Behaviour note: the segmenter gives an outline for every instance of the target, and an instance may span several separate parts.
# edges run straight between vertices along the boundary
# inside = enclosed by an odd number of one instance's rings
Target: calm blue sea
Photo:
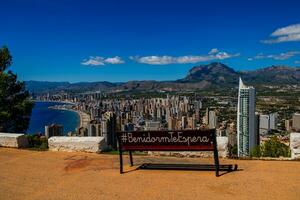
[[[80,122],[80,118],[78,114],[75,112],[70,111],[62,110],[49,109],[48,107],[51,106],[64,104],[66,103],[52,102],[35,102],[35,105],[32,111],[31,119],[29,127],[27,131],[28,134],[32,134],[42,132],[40,133],[44,133],[45,128],[43,128],[47,125],[50,125],[54,123],[57,124],[63,125],[64,130],[64,134],[68,133],[70,131],[74,131],[78,126]]]

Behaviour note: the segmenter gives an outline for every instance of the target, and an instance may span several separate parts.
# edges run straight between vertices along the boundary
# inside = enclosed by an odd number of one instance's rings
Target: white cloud
[[[263,43],[269,44],[285,42],[296,41],[300,41],[300,24],[294,24],[296,25],[292,25],[280,28],[276,30],[270,35],[271,39],[269,39],[261,41]]]
[[[83,65],[89,65],[94,66],[105,65],[104,63],[104,59],[103,57],[95,56],[97,57],[90,56],[89,59],[85,59],[80,63]]]
[[[212,50],[208,53],[210,54],[214,54],[219,52],[220,51],[216,48],[215,48],[211,49]]]
[[[125,62],[120,58],[122,57],[116,56],[111,58],[106,58],[105,61],[105,63],[114,64],[121,64]]]
[[[97,66],[108,64],[121,64],[125,62],[118,56],[112,57],[110,57],[106,58],[98,56],[91,56],[87,59],[84,59],[81,63],[82,65]]]
[[[272,36],[280,36],[285,35],[296,34],[300,33],[300,24],[294,24],[296,25],[292,25],[285,27],[277,29],[276,31],[272,33]]]
[[[209,55],[196,55],[178,56],[178,57],[163,55],[165,56],[146,56],[142,57],[138,56],[134,56],[128,57],[131,59],[139,63],[155,65],[177,64],[181,64],[194,63],[210,61],[215,60],[221,60],[233,57],[239,56],[240,54],[238,53],[234,54],[230,54],[225,52],[221,52],[217,49],[213,49],[207,54]]]
[[[260,59],[267,59],[282,60],[286,60],[297,55],[300,55],[300,52],[298,51],[288,51],[290,52],[286,52],[278,54],[274,54],[266,55],[262,53],[257,54],[257,55],[252,58],[248,58],[249,61]]]

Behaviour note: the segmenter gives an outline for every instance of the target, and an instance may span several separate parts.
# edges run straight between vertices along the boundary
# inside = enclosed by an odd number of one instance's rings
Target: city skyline
[[[10,15],[10,20],[3,20],[5,29],[0,32],[0,45],[7,45],[14,57],[14,63],[11,69],[23,80],[58,81],[78,82],[83,81],[102,81],[119,82],[131,80],[175,80],[183,77],[192,66],[214,62],[221,62],[237,70],[251,70],[272,65],[279,65],[300,66],[300,25],[298,12],[299,2],[295,1],[277,2],[244,3],[240,2],[223,2],[219,1],[215,3],[191,1],[186,2],[172,1],[151,1],[151,3],[134,1],[123,2],[119,1],[89,2],[78,1],[74,2],[68,1],[23,1],[10,2],[2,1],[3,11],[0,15],[4,19]]]

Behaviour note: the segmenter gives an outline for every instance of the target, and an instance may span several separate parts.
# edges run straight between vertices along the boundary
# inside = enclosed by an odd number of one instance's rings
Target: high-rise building
[[[116,125],[117,120],[116,119],[116,115],[112,112],[107,112],[102,115],[101,128],[101,133],[103,137],[104,137],[107,144],[109,148],[115,149],[117,148],[116,131],[117,123]]]
[[[123,124],[122,127],[122,131],[124,131],[129,132],[134,131],[134,124],[132,123],[125,123],[127,124]]]
[[[272,130],[276,130],[277,129],[278,117],[278,113],[271,113],[270,115],[269,113],[270,119],[270,129]]]
[[[93,120],[88,124],[87,128],[88,132],[88,136],[99,136],[103,135],[101,133],[101,124],[94,120]]]
[[[63,127],[62,125],[52,124],[53,125],[45,126],[45,137],[48,138],[52,137],[53,136],[62,136],[63,134]]]
[[[187,128],[190,129],[196,129],[197,123],[197,121],[194,114],[192,117],[188,117],[187,122]]]
[[[202,107],[202,102],[200,101],[194,101],[195,113],[195,117],[198,124],[200,121],[200,110]]]
[[[203,124],[208,125],[209,121],[209,110],[210,109],[206,108],[205,116],[203,118]]]
[[[145,124],[145,130],[149,131],[153,131],[161,129],[160,128],[160,122],[158,121],[146,121]]]
[[[217,120],[216,112],[214,111],[209,111],[208,124],[210,129],[218,128],[217,127],[217,123],[218,119]]]
[[[238,152],[238,156],[241,157],[245,156],[249,156],[251,148],[252,149],[258,145],[258,135],[256,125],[255,109],[256,105],[255,100],[255,88],[251,86],[247,86],[243,84],[242,80],[240,77],[239,82],[238,102],[237,115],[237,130]]]
[[[173,117],[169,117],[168,122],[168,130],[175,130],[176,126],[176,119]]]
[[[260,125],[259,129],[260,135],[264,135],[268,133],[269,131],[269,126],[270,128],[269,123],[269,115],[265,115],[261,114],[260,117]]]
[[[285,120],[285,127],[286,131],[290,131],[292,127],[292,120]]]
[[[294,113],[292,117],[292,129],[296,131],[299,131],[300,129],[300,113]]]
[[[264,135],[269,133],[272,129],[273,130],[277,129],[277,118],[278,114],[276,113],[272,113],[267,115],[263,114],[260,114],[259,118],[260,120],[259,127],[259,131],[260,135]]]
[[[187,117],[186,116],[182,116],[181,121],[181,128],[184,129],[187,127]]]

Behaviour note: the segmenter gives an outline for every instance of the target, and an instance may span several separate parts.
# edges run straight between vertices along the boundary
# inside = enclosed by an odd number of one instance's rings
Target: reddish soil
[[[292,161],[280,161],[238,160],[220,159],[221,164],[238,164],[241,170],[225,174],[217,178],[213,171],[183,171],[135,170],[138,165],[145,162],[174,163],[213,163],[213,159],[156,157],[142,156],[134,156],[135,167],[129,167],[127,156],[125,160],[125,174],[119,175],[119,167],[118,156],[88,153],[44,152],[4,148],[0,148],[0,200],[33,200],[86,199],[90,200],[98,199],[105,200],[120,199],[124,200],[129,199],[152,199],[156,200],[161,199],[274,199],[300,199],[300,162]]]

